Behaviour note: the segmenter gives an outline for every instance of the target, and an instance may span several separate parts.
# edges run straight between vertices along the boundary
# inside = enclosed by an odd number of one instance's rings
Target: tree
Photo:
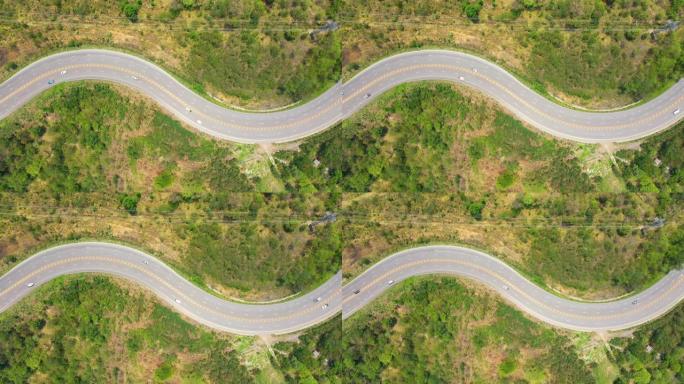
[[[132,22],[138,22],[138,12],[142,5],[142,0],[130,2],[128,0],[121,3],[121,9],[124,15]]]

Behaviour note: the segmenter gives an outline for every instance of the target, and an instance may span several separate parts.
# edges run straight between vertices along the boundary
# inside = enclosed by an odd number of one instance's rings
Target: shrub
[[[132,194],[122,194],[120,197],[120,203],[123,208],[132,215],[137,215],[137,206],[141,196],[140,192]]]

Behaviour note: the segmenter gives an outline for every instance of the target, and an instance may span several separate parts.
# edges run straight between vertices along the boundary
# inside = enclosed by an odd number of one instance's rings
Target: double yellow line
[[[415,261],[403,264],[388,271],[373,280],[364,286],[361,290],[366,290],[382,281],[385,281],[395,273],[421,265],[430,264],[452,264],[459,265],[471,268],[493,277],[501,281],[503,285],[507,285],[511,289],[517,292],[526,299],[547,310],[560,316],[579,319],[585,319],[604,320],[617,318],[648,309],[660,301],[684,282],[684,276],[678,276],[674,284],[666,290],[661,293],[650,302],[633,307],[627,310],[606,315],[580,314],[562,311],[543,302],[533,297],[512,283],[500,274],[471,262],[466,261],[441,258],[443,259],[428,259]],[[351,294],[343,299],[343,305],[354,299],[357,295]]]
[[[598,126],[600,127],[566,121],[545,112],[522,98],[500,83],[468,68],[447,64],[416,64],[393,70],[375,78],[351,94],[343,98],[334,98],[332,103],[315,113],[291,122],[262,127],[245,125],[221,120],[200,111],[193,111],[195,116],[199,116],[205,120],[215,122],[220,125],[235,129],[250,131],[271,131],[293,127],[315,119],[327,113],[340,104],[344,105],[379,82],[403,73],[425,69],[439,69],[464,74],[478,78],[493,85],[510,96],[514,99],[539,115],[562,124],[586,130],[614,130],[639,125],[654,120],[678,105],[684,100],[684,95],[679,97],[665,108],[641,118],[626,123]],[[137,77],[139,81],[147,82],[155,87],[182,106],[189,104],[168,89],[156,81],[136,72],[117,66],[106,64],[75,64],[52,70],[34,78],[0,100],[1,104],[38,81],[42,81],[51,76],[65,70],[75,70],[85,68],[101,68],[118,72]]]
[[[285,315],[261,318],[248,317],[228,314],[196,301],[159,276],[138,264],[111,257],[99,256],[76,256],[49,263],[37,269],[26,275],[0,293],[1,298],[17,287],[22,286],[32,278],[47,270],[60,266],[70,264],[74,264],[85,261],[105,262],[115,265],[120,265],[140,272],[163,285],[184,301],[204,310],[212,313],[218,316],[229,320],[253,323],[272,323],[280,321],[304,316],[312,311],[320,308],[320,302],[313,305],[309,305],[304,309]],[[341,294],[338,288],[330,297],[326,299],[326,302],[331,303]],[[337,310],[332,306],[327,310],[334,314]],[[207,293],[203,292],[203,294],[210,295]]]
[[[538,114],[557,122],[578,128],[589,130],[614,130],[632,126],[651,121],[680,104],[684,99],[684,94],[679,97],[665,108],[649,116],[634,120],[628,123],[607,125],[598,127],[590,125],[575,123],[563,120],[553,115],[547,113],[520,97],[502,84],[471,69],[459,66],[447,64],[415,64],[389,72],[376,78],[343,100],[343,104],[362,93],[377,83],[388,78],[401,73],[413,71],[421,69],[441,69],[469,75],[478,78],[495,86]]]
[[[114,265],[120,265],[141,273],[169,289],[175,296],[196,307],[230,321],[237,321],[264,324],[272,323],[302,317],[315,310],[319,309],[320,303],[310,304],[303,309],[286,315],[274,316],[259,318],[227,314],[195,300],[158,275],[137,263],[134,263],[116,258],[103,256],[77,256],[63,259],[46,264],[24,276],[0,293],[0,299],[18,287],[24,285],[34,277],[50,269],[64,265],[87,261],[104,262]],[[660,302],[673,291],[679,288],[684,281],[684,275],[679,275],[671,286],[646,303],[641,304],[626,310],[605,315],[587,314],[581,314],[563,311],[535,298],[498,273],[472,262],[451,259],[438,258],[421,260],[405,263],[386,272],[369,282],[362,289],[367,290],[385,280],[400,271],[428,264],[453,264],[467,267],[493,277],[529,301],[544,309],[561,317],[588,320],[607,320],[626,316],[630,314],[644,311]],[[338,312],[339,308],[333,306],[328,309],[320,319],[328,318]],[[339,288],[323,302],[334,303],[341,293]],[[342,307],[357,296],[351,294],[342,299]],[[558,320],[550,319],[562,323],[562,319]],[[538,314],[545,317],[543,313]],[[635,321],[640,322],[642,318]]]

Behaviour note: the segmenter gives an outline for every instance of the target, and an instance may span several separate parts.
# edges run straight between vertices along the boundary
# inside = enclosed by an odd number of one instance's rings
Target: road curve
[[[430,274],[447,274],[461,276],[483,283],[523,311],[536,318],[557,327],[579,331],[613,331],[631,328],[657,318],[677,305],[684,297],[684,270],[674,270],[646,290],[635,295],[619,300],[603,302],[580,302],[559,297],[543,289],[531,282],[500,260],[481,252],[466,248],[451,246],[429,246],[406,250],[385,258],[343,287],[343,319],[347,318],[392,286],[409,277]]]
[[[402,83],[424,80],[441,80],[455,82],[475,89],[494,99],[520,119],[541,130],[562,138],[582,142],[622,142],[637,139],[670,127],[682,118],[684,113],[674,114],[676,110],[684,109],[684,80],[681,80],[655,99],[632,108],[613,112],[587,112],[562,107],[531,90],[502,68],[481,58],[461,52],[441,50],[421,50],[398,54],[379,61],[343,84],[337,84],[310,102],[288,110],[264,113],[242,112],[221,107],[196,94],[157,66],[138,57],[114,51],[94,49],[84,49],[54,54],[31,64],[0,85],[0,119],[4,118],[42,92],[58,83],[79,80],[105,80],[129,86],[150,97],[179,119],[199,130],[218,138],[247,143],[271,143],[292,141],[317,133],[352,115],[380,94]]]
[[[397,253],[384,259],[343,287],[340,272],[313,291],[288,301],[272,304],[259,305],[230,302],[214,296],[197,287],[155,258],[132,248],[109,243],[87,242],[59,246],[42,251],[22,262],[0,278],[0,313],[43,284],[61,275],[88,272],[104,273],[126,278],[144,286],[173,308],[200,323],[221,331],[249,335],[288,333],[304,329],[324,321],[341,312],[344,320],[398,282],[412,276],[427,274],[450,274],[471,278],[484,284],[531,316],[558,327],[584,331],[604,331],[630,328],[656,318],[671,309],[684,298],[684,270],[675,270],[646,290],[626,299],[599,303],[582,303],[561,298],[540,288],[497,259],[480,252],[461,247],[441,246],[420,247]]]
[[[118,276],[138,283],[151,291],[174,309],[200,323],[218,330],[242,335],[281,334],[294,332],[322,322],[339,313],[341,306],[340,288],[341,274],[337,274],[317,288],[306,294],[285,302],[264,305],[237,303],[221,299],[201,289],[178,274],[159,260],[140,251],[117,244],[94,242],[85,242],[59,246],[42,251],[27,259],[0,278],[0,313],[33,291],[36,287],[62,275],[89,272],[103,273]],[[28,283],[34,283],[34,287],[29,287]],[[327,303],[327,308],[321,308]]]

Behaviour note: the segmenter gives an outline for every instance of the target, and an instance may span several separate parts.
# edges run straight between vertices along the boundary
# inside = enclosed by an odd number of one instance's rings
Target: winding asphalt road
[[[201,289],[178,274],[159,260],[138,250],[112,243],[86,242],[59,246],[40,252],[21,263],[0,278],[0,313],[43,284],[61,275],[89,272],[103,273],[118,276],[135,282],[147,288],[173,308],[200,323],[218,330],[247,335],[290,333],[319,323],[339,313],[341,306],[341,273],[337,274],[313,291],[291,300],[272,304],[256,305],[231,302],[219,298]]]
[[[684,270],[673,271],[647,290],[626,299],[597,303],[583,303],[561,298],[543,290],[497,259],[477,251],[460,247],[438,246],[422,247],[400,252],[384,259],[343,287],[340,272],[310,293],[284,302],[260,305],[230,302],[216,297],[192,284],[157,259],[137,250],[116,244],[91,242],[72,244],[50,248],[27,259],[0,278],[0,313],[43,284],[61,275],[88,272],[104,273],[126,278],[144,286],[173,308],[200,323],[218,330],[247,335],[282,334],[301,330],[326,320],[339,313],[346,319],[385,291],[408,277],[427,274],[451,274],[476,280],[495,290],[504,298],[532,316],[557,327],[585,331],[604,331],[630,328],[656,318],[671,309],[684,298]]]
[[[684,114],[674,112],[684,108],[684,81],[680,81],[655,99],[636,107],[615,112],[595,113],[568,109],[551,102],[528,88],[500,67],[474,56],[452,51],[428,50],[403,53],[379,61],[343,84],[337,84],[312,101],[292,109],[266,113],[248,113],[223,108],[195,94],[157,66],[134,56],[108,50],[77,50],[52,55],[33,63],[0,85],[0,119],[6,117],[43,91],[61,82],[81,80],[105,80],[129,86],[150,97],[181,120],[202,131],[219,138],[248,143],[283,142],[302,138],[323,130],[348,117],[382,93],[402,83],[423,80],[446,80],[474,88],[493,98],[522,120],[539,129],[559,137],[582,142],[621,142],[643,137],[674,125]],[[264,305],[241,304],[222,300],[200,289],[151,256],[127,247],[104,243],[76,243],[46,250],[31,257],[0,278],[0,311],[5,310],[40,285],[60,275],[87,272],[97,272],[120,276],[145,286],[178,311],[199,322],[215,329],[246,335],[290,333],[317,324],[340,312],[347,318],[396,283],[411,276],[437,273],[463,276],[482,282],[528,314],[557,327],[586,331],[620,330],[633,327],[655,318],[672,308],[684,298],[684,270],[674,270],[647,290],[629,298],[604,303],[583,303],[560,298],[540,288],[497,259],[470,249],[444,246],[416,248],[387,257],[342,288],[341,272],[313,291],[289,301]]]
[[[444,274],[462,276],[479,282],[494,290],[505,299],[533,317],[557,327],[581,331],[613,331],[631,328],[658,317],[674,307],[684,298],[684,270],[674,270],[643,292],[618,300],[602,302],[582,302],[565,299],[548,292],[525,278],[512,268],[496,258],[472,249],[452,246],[428,246],[402,251],[384,259],[343,287],[343,320],[352,315],[395,284],[409,277],[430,274]]]
[[[562,138],[583,142],[622,142],[644,137],[669,127],[676,123],[684,114],[673,112],[684,108],[684,81],[680,81],[655,99],[633,108],[612,112],[587,112],[565,108],[534,92],[500,67],[483,59],[465,53],[441,50],[423,50],[398,54],[379,61],[343,84],[337,84],[312,101],[288,110],[264,113],[242,112],[221,107],[194,93],[156,65],[134,56],[114,51],[86,49],[54,54],[31,64],[0,85],[0,119],[5,117],[48,88],[62,82],[88,79],[110,81],[131,87],[150,97],[179,119],[199,130],[219,138],[246,143],[272,143],[296,140],[323,130],[348,117],[382,93],[402,83],[424,80],[442,80],[455,82],[475,89],[494,99],[520,119],[541,130]]]

